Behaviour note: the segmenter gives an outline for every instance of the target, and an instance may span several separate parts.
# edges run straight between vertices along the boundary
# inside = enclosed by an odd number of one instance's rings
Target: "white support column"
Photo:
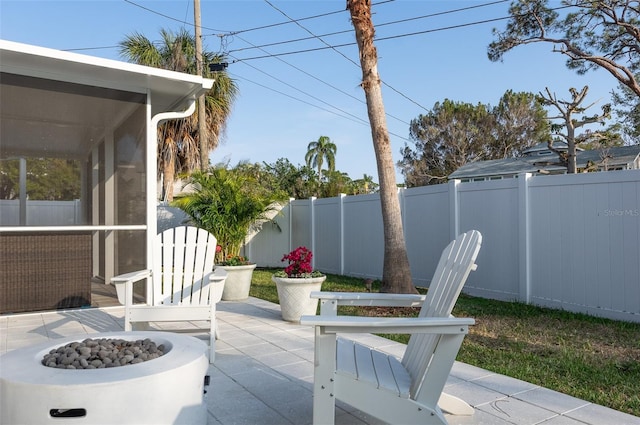
[[[100,215],[100,201],[99,197],[100,193],[99,168],[99,144],[93,148],[91,155],[92,167],[91,179],[92,187],[92,217],[91,224],[95,226],[100,225],[99,219]],[[100,248],[100,231],[94,230],[92,233],[92,253],[93,276],[100,276],[100,259],[102,250]]]
[[[461,182],[460,180],[456,179],[449,182],[449,204],[450,226],[450,239],[452,240],[456,238],[460,233],[459,226],[459,198],[458,189]]]
[[[104,184],[104,195],[103,206],[105,217],[104,224],[108,226],[116,224],[116,210],[117,206],[115,176],[115,146],[113,128],[108,128],[105,133],[104,152],[104,171],[105,175]],[[116,260],[115,255],[115,230],[109,230],[105,232],[104,248],[105,268],[105,282],[110,282],[112,277],[115,276],[116,270],[115,264]]]
[[[344,267],[345,237],[344,233],[345,229],[344,214],[344,201],[346,194],[341,193],[339,196],[339,222],[340,220],[339,227],[339,235],[340,263],[339,269],[342,276],[344,273]]]
[[[311,245],[310,250],[315,253],[315,240],[316,242],[315,233],[316,228],[315,223],[315,203],[316,197],[309,197],[310,207],[310,214],[311,236]],[[315,269],[315,255],[312,259],[312,268]]]
[[[284,252],[289,252],[293,250],[292,244],[293,244],[292,238],[293,232],[293,209],[292,204],[295,199],[296,198],[289,198],[289,204],[288,225],[288,248],[289,249]]]
[[[89,189],[90,185],[89,176],[88,177],[89,172],[86,161],[79,161],[80,165],[80,180],[81,184],[80,189],[80,197],[77,201],[76,210],[76,216],[74,224],[80,224],[84,225],[88,224],[87,213],[87,200],[91,198],[89,198]]]
[[[19,223],[22,227],[27,225],[27,192],[26,188],[27,171],[26,159],[24,157],[20,157],[19,162]]]
[[[519,247],[519,289],[520,301],[530,304],[531,295],[530,291],[531,287],[530,240],[530,219],[529,196],[529,181],[532,177],[532,173],[523,173],[518,175],[518,201],[519,209],[518,235]]]
[[[397,187],[397,193],[399,197],[399,201],[401,214],[401,218],[404,235],[405,240],[407,236],[406,231],[407,233],[406,218],[406,206],[405,204],[406,200],[405,193],[405,189],[401,187]]]
[[[147,92],[146,119],[146,168],[146,223],[147,227],[146,236],[146,267],[151,268],[153,264],[153,244],[158,232],[157,225],[157,206],[158,202],[157,191],[157,156],[158,130],[159,118],[152,117],[151,91]],[[148,302],[151,302],[151,294],[147,291]],[[195,101],[192,106],[195,108]]]

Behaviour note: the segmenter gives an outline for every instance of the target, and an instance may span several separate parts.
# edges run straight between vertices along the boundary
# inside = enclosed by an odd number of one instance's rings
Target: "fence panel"
[[[291,204],[287,204],[276,214],[272,214],[273,216],[270,221],[265,221],[258,232],[254,232],[248,235],[247,242],[243,252],[249,259],[262,267],[270,267],[281,268],[285,267],[285,263],[281,262],[282,257],[291,250],[290,245],[291,227],[290,223],[291,217]]]
[[[413,282],[417,286],[428,287],[443,250],[450,242],[451,224],[449,185],[438,185],[421,187],[403,191],[402,201],[403,211],[403,226],[405,233],[405,238]]]
[[[515,300],[521,298],[519,286],[519,252],[518,228],[519,224],[518,179],[506,179],[483,182],[464,183],[457,186],[459,225],[459,233],[474,229],[479,230],[483,236],[482,247],[477,260],[478,270],[471,275],[465,286],[465,292],[482,297],[504,300]]]
[[[81,219],[80,200],[64,201],[26,200],[26,225],[35,226],[63,226],[79,224],[84,224]],[[0,226],[16,226],[20,225],[20,209],[19,200],[0,200]]]
[[[307,199],[305,200],[295,200],[290,203],[291,207],[291,244],[292,248],[303,246],[312,247],[312,239],[313,229],[311,216],[313,199]]]
[[[342,202],[342,197],[318,199],[314,202],[315,213],[314,214],[314,224],[315,228],[314,237],[314,246],[309,248],[313,250],[313,255],[314,267],[328,273],[341,274],[342,246],[341,242]]]
[[[403,190],[400,195],[407,249],[415,285],[427,285],[443,248],[457,233],[477,228],[483,235],[483,246],[478,258],[478,271],[472,274],[464,291],[474,295],[504,300],[516,300],[616,319],[640,322],[640,169],[575,175],[539,176],[520,175],[517,179],[464,183],[452,182],[442,185]],[[337,270],[343,275],[380,279],[383,271],[384,247],[379,195],[361,195],[341,198],[293,201],[290,205],[291,246],[315,246],[316,268],[326,272]],[[261,257],[260,265],[271,265],[270,261]]]
[[[640,182],[635,174],[628,172],[609,172],[596,175],[551,176],[547,179],[537,179],[529,185],[532,208],[530,227],[538,230],[531,235],[532,302],[536,304],[616,318],[622,318],[632,314],[640,316],[640,210],[638,206],[640,198]]]
[[[384,246],[383,227],[379,196],[380,195],[363,195],[344,198],[344,255],[343,274],[358,277],[378,279],[382,277],[384,254]]]

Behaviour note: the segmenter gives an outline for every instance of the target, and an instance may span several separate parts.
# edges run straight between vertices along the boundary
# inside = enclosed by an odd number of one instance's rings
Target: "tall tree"
[[[448,175],[461,166],[473,161],[508,158],[518,156],[523,150],[532,145],[549,139],[550,135],[546,112],[538,98],[533,93],[515,93],[509,90],[502,96],[498,105],[494,107],[480,103],[476,105],[448,100],[436,103],[431,111],[411,121],[410,128],[410,136],[413,146],[406,143],[401,152],[403,157],[398,163],[401,169],[408,187],[436,184],[446,181]]]
[[[640,3],[636,0],[563,0],[563,9],[568,8],[569,12],[562,20],[556,11],[548,6],[548,0],[520,0],[512,2],[509,11],[511,16],[504,31],[492,30],[497,39],[488,46],[488,58],[493,61],[502,60],[505,53],[517,46],[539,42],[550,43],[554,45],[553,51],[567,56],[567,67],[583,74],[593,68],[603,68],[634,93],[640,97],[640,85],[636,76],[640,69]]]
[[[508,90],[501,98],[498,105],[490,111],[495,119],[495,126],[490,158],[495,159],[516,157],[525,149],[540,140],[549,139],[549,126],[546,111],[536,95],[526,92],[515,92]]]
[[[384,255],[382,292],[411,293],[416,291],[412,281],[404,236],[400,206],[397,194],[397,187],[390,140],[387,128],[381,89],[381,83],[377,67],[377,51],[373,43],[375,30],[371,17],[371,5],[370,0],[347,0],[347,5],[355,31],[356,40],[358,45],[362,75],[362,85],[365,95],[369,119],[370,123],[380,185],[380,195],[384,237]]]
[[[414,142],[415,150],[410,148],[406,143],[402,151],[404,157],[399,163],[408,187],[420,186],[446,181],[447,175],[469,162],[487,159],[486,149],[490,143],[493,126],[493,119],[486,106],[481,104],[475,105],[462,102],[454,102],[447,99],[442,103],[437,102],[429,113],[411,121],[410,126],[410,137]]]
[[[319,187],[317,176],[314,170],[306,165],[297,167],[285,158],[280,158],[274,163],[270,164],[264,163],[266,171],[273,176],[273,183],[272,190],[281,190],[286,192],[290,198],[303,199],[318,195]]]
[[[316,167],[318,171],[318,178],[321,183],[322,180],[322,168],[325,158],[327,161],[328,171],[331,172],[335,171],[335,155],[337,151],[337,147],[328,136],[320,136],[317,141],[313,141],[308,144],[305,160],[308,167]]]
[[[373,181],[373,176],[364,174],[362,179],[357,179],[353,181],[353,195],[364,194],[368,194],[375,193],[379,185]]]
[[[158,168],[163,178],[163,196],[169,201],[173,199],[173,182],[177,173],[194,171],[200,168],[202,158],[198,133],[197,113],[187,118],[169,121],[162,125],[158,134]],[[144,65],[197,75],[195,40],[193,36],[184,29],[175,34],[168,30],[160,29],[161,42],[156,44],[140,33],[133,33],[120,42],[120,55],[128,61]],[[208,64],[224,62],[225,57],[208,52],[203,52],[203,76],[216,79],[214,85],[205,96],[206,127],[209,138],[204,145],[209,152],[215,149],[223,132],[238,90],[234,81],[224,71],[209,73]]]
[[[583,115],[579,120],[573,115],[578,114],[583,114],[588,109],[594,105],[593,103],[586,106],[582,105],[588,92],[588,86],[586,86],[580,91],[573,88],[569,89],[572,97],[571,101],[561,100],[557,99],[556,95],[547,88],[545,93],[541,92],[539,96],[546,105],[552,106],[558,111],[558,115],[550,117],[551,120],[560,120],[562,124],[556,124],[552,125],[552,131],[567,143],[568,149],[566,152],[555,148],[551,139],[548,142],[549,149],[557,154],[566,165],[568,173],[576,173],[577,169],[576,158],[576,150],[577,144],[583,141],[587,141],[596,137],[594,132],[588,133],[588,138],[579,138],[576,134],[576,130],[588,124],[598,123],[603,124],[610,116],[611,105],[607,104],[602,107],[603,113],[590,116]],[[561,131],[564,127],[565,131]]]
[[[640,98],[626,86],[620,83],[617,91],[612,92],[612,101],[614,105],[614,110],[618,118],[622,133],[626,136],[625,141],[629,144],[640,144]],[[636,79],[640,79],[640,73],[636,73]]]

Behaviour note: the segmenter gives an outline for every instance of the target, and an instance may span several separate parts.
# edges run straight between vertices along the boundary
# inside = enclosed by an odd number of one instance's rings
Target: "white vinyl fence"
[[[513,300],[620,320],[640,322],[640,170],[630,170],[583,174],[533,177],[524,173],[515,179],[462,183],[454,181],[447,184],[408,189],[399,191],[407,247],[414,284],[418,286],[428,286],[442,250],[458,234],[471,229],[478,229],[483,234],[483,245],[478,258],[478,270],[471,275],[465,287],[465,293],[493,299]],[[271,223],[267,223],[249,242],[244,252],[260,266],[282,267],[281,256],[298,246],[303,245],[313,250],[315,267],[323,272],[378,279],[382,277],[383,245],[382,221],[378,194],[320,199],[292,200]]]
[[[82,217],[80,200],[66,201],[58,201],[26,200],[26,222],[22,225],[55,226],[60,226],[82,224]],[[20,200],[0,200],[0,226],[17,226],[21,225],[20,212]]]

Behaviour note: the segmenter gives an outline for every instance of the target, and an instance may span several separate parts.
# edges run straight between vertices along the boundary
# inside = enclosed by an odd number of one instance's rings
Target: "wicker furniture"
[[[0,313],[21,312],[79,307],[91,304],[92,248],[90,233],[66,232],[33,233],[0,233]]]

